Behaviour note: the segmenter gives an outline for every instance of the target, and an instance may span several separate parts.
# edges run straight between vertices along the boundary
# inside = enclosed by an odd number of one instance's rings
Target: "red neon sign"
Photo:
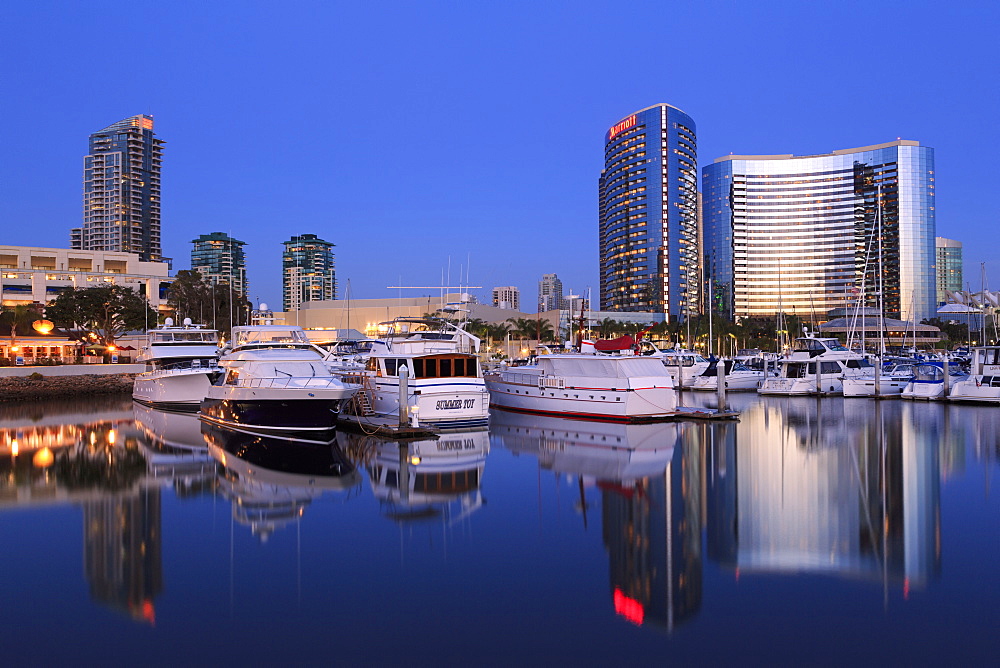
[[[616,136],[622,132],[635,126],[636,124],[636,117],[634,114],[612,127],[608,133],[608,142]]]

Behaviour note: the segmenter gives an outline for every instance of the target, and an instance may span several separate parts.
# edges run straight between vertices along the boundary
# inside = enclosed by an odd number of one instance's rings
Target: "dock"
[[[736,411],[720,411],[713,409],[698,407],[690,407],[678,406],[673,416],[677,420],[683,420],[688,419],[714,421],[715,420],[738,420],[740,413]]]
[[[357,415],[342,413],[338,415],[338,428],[366,434],[383,436],[395,439],[415,439],[436,438],[440,433],[440,429],[422,426],[418,427],[399,425],[397,416]]]

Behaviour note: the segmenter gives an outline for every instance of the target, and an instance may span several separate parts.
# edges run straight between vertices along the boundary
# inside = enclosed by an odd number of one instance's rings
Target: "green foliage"
[[[34,381],[38,381],[43,379],[44,377],[43,375],[37,372],[33,372],[27,376],[28,379]]]
[[[250,302],[237,293],[230,294],[229,284],[223,283],[215,285],[203,277],[199,272],[192,270],[180,270],[168,291],[167,302],[174,310],[178,325],[185,318],[191,318],[193,323],[204,324],[218,330],[228,338],[232,326],[246,322],[251,308]]]
[[[64,292],[46,306],[45,314],[58,327],[69,330],[85,330],[95,333],[102,344],[110,345],[126,331],[141,330],[156,323],[156,315],[145,298],[128,288],[117,285],[108,284],[87,288],[79,288]]]
[[[23,304],[3,308],[2,312],[0,312],[0,326],[4,331],[9,330],[11,341],[15,341],[18,333],[24,334],[30,331],[30,326],[32,322],[42,317],[41,305],[36,304]]]

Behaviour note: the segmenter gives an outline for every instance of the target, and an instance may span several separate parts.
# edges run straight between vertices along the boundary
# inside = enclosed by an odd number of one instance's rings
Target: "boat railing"
[[[216,359],[203,361],[201,360],[194,360],[182,362],[178,362],[160,366],[150,370],[148,373],[158,375],[166,375],[179,374],[192,371],[199,372],[212,372],[220,370]]]
[[[560,377],[546,376],[538,376],[538,387],[541,389],[545,388],[556,389],[565,389],[565,379]]]
[[[326,388],[343,386],[338,378],[310,377],[306,376],[300,377],[291,376],[289,377],[259,377],[239,378],[227,384],[243,387],[280,389],[285,388]]]

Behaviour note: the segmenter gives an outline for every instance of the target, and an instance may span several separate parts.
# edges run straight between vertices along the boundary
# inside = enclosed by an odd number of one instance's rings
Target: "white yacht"
[[[486,385],[489,390],[491,405],[508,410],[547,415],[611,421],[644,421],[668,418],[676,413],[677,403],[673,380],[665,366],[656,358],[573,354],[540,355],[532,365],[501,368],[486,375]]]
[[[232,328],[232,348],[218,362],[224,373],[208,390],[201,404],[201,415],[204,420],[233,428],[273,433],[290,432],[317,432],[334,429],[340,407],[356,393],[358,387],[346,385],[329,371],[321,349],[310,342],[301,327],[287,325],[255,324]],[[270,313],[264,304],[254,315],[254,322],[273,323]]]
[[[330,369],[359,392],[357,396],[344,410],[344,419],[351,415],[363,422],[366,417],[399,418],[402,409],[405,422],[443,429],[464,429],[487,426],[489,417],[489,399],[478,355],[480,340],[460,327],[438,318],[398,318],[379,326],[384,333],[382,338],[367,345],[364,354],[348,359],[330,359]],[[401,406],[401,396],[405,393],[405,405]]]
[[[658,358],[668,370],[677,388],[686,388],[691,386],[695,378],[703,374],[709,365],[709,360],[698,353],[690,350],[666,348],[660,348],[666,342],[660,341],[641,340],[638,345],[637,355]]]
[[[725,371],[725,384],[728,391],[757,390],[767,377],[773,377],[778,374],[773,367],[765,371],[764,367],[758,368],[752,368],[734,360],[722,360]],[[718,391],[718,365],[721,360],[712,360],[704,372],[692,380],[690,384],[690,389],[698,391]]]
[[[910,362],[899,362],[880,372],[877,378],[874,372],[876,367],[872,366],[871,371],[862,375],[843,376],[842,380],[843,386],[843,397],[899,397],[913,377],[915,364]]]
[[[162,409],[197,411],[200,404],[213,380],[219,373],[217,362],[220,354],[217,331],[192,324],[188,317],[181,326],[175,326],[172,318],[167,318],[164,324],[148,332],[146,342],[141,348],[137,361],[146,363],[146,370],[136,376],[133,391],[133,399],[142,404]]]
[[[918,400],[944,400],[948,394],[945,385],[945,375],[942,362],[926,361],[915,365],[913,369],[913,376],[901,392],[901,397],[905,399]],[[948,380],[950,385],[959,382],[965,378],[959,369],[949,369]]]
[[[970,375],[966,377],[955,381],[948,395],[949,400],[958,401],[992,403],[1000,403],[1000,346],[982,346],[972,348],[971,358]]]
[[[762,395],[820,395],[841,394],[843,390],[843,377],[863,376],[872,365],[862,354],[848,350],[835,338],[817,338],[807,331],[804,337],[797,338],[793,351],[781,359],[780,376],[765,378],[758,391]]]

